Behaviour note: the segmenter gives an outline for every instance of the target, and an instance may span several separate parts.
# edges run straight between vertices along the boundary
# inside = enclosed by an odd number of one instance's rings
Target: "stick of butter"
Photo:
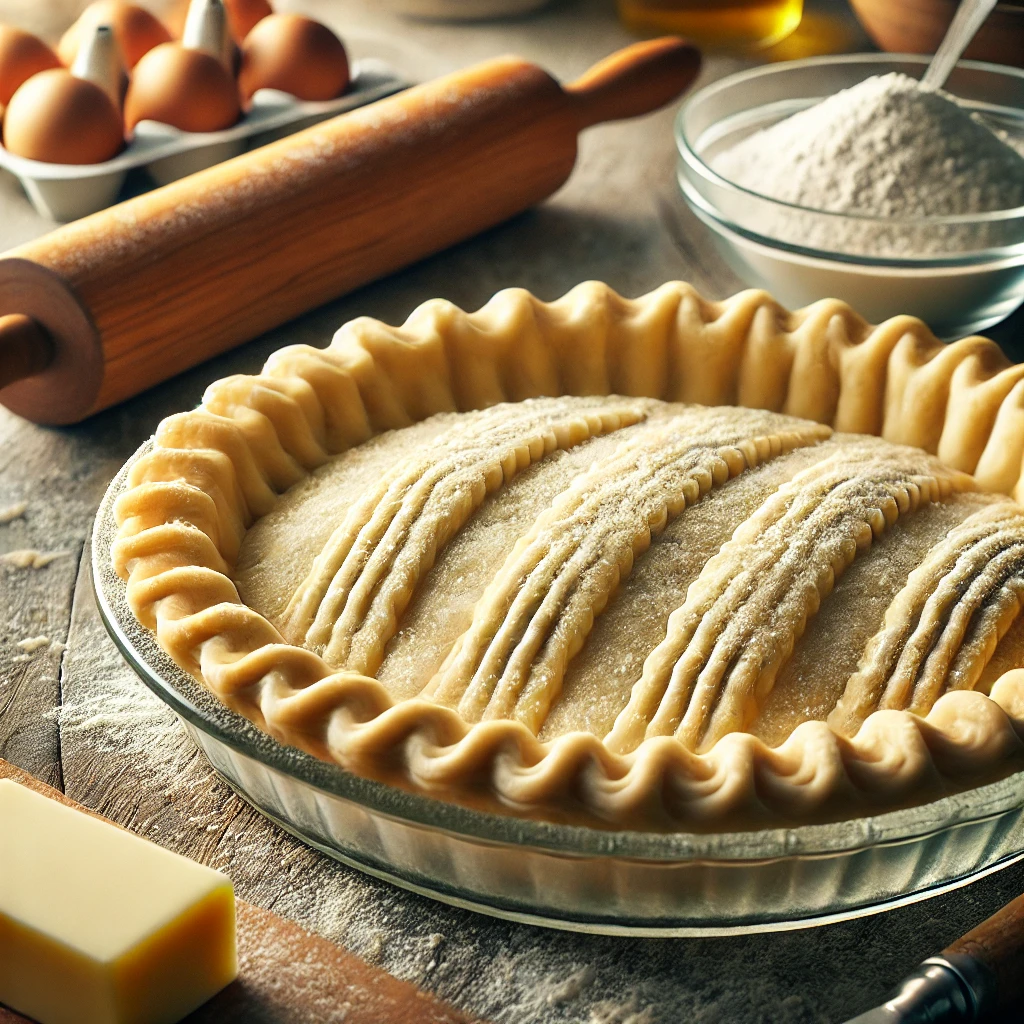
[[[51,800],[9,780],[0,780],[0,1002],[44,1024],[174,1024],[226,985],[237,975],[233,886],[227,876],[161,848],[115,826]]]

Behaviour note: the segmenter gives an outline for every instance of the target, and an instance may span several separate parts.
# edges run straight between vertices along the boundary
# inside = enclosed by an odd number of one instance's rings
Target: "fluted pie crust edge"
[[[467,313],[440,299],[424,303],[398,329],[364,317],[343,326],[326,349],[292,345],[272,355],[259,375],[229,377],[210,386],[200,407],[162,421],[152,450],[134,464],[115,510],[119,529],[112,556],[134,613],[172,657],[232,708],[284,743],[367,776],[481,806],[503,806],[539,816],[655,828],[752,812],[801,817],[850,806],[905,801],[935,782],[956,785],[994,771],[1024,749],[1024,667],[1003,674],[987,696],[973,691],[949,691],[923,718],[906,711],[876,710],[851,739],[836,734],[823,722],[804,722],[774,750],[748,733],[728,733],[705,754],[692,753],[671,736],[646,739],[633,754],[615,754],[595,735],[576,731],[544,744],[514,719],[469,723],[447,707],[420,698],[396,703],[375,678],[334,670],[315,653],[287,643],[268,620],[242,602],[229,575],[245,532],[284,492],[327,459],[376,435],[443,412],[464,411],[544,395],[622,394],[679,402],[764,408],[922,448],[975,478],[980,488],[1024,501],[1024,365],[1011,365],[993,342],[977,337],[943,346],[918,319],[900,316],[874,327],[837,299],[788,313],[763,291],[748,290],[720,303],[705,300],[687,283],[670,283],[637,300],[626,300],[601,283],[589,282],[548,304],[517,288],[500,292],[478,312]]]

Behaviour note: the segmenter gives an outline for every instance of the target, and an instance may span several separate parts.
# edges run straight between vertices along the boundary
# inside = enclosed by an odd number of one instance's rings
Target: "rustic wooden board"
[[[4,567],[0,577],[0,604],[6,611],[5,643],[0,646],[0,756],[17,761],[38,777],[59,788],[62,784],[58,725],[53,710],[59,703],[59,676],[73,591],[81,548],[79,544],[54,563],[42,569]],[[39,639],[48,637],[48,645],[31,654],[19,647],[19,642]]]
[[[162,844],[230,873],[240,897],[323,937],[372,965],[501,1024],[634,1024],[839,1021],[881,999],[900,976],[1024,889],[1024,866],[1010,869],[955,893],[878,917],[807,932],[708,940],[638,940],[556,933],[496,921],[438,905],[337,865],[276,829],[230,791],[178,731],[153,756],[122,714],[129,708],[160,715],[107,638],[94,608],[87,573],[76,580],[76,558],[23,576],[0,571],[0,613],[7,624],[0,647],[0,706],[23,662],[12,662],[38,608],[44,608],[51,637],[67,637],[68,649],[36,652],[10,709],[0,719],[0,754],[65,789],[68,795]],[[292,342],[325,345],[341,322],[363,314],[399,324],[419,303],[438,295],[475,309],[500,287],[523,286],[550,300],[586,278],[604,280],[626,295],[638,295],[671,278],[690,280],[710,297],[725,297],[740,286],[673,191],[672,111],[641,121],[611,125],[583,134],[577,169],[567,186],[549,202],[513,222],[315,312],[68,431],[37,428],[0,410],[0,508],[27,497],[27,518],[0,527],[0,551],[23,547],[80,549],[105,483],[163,416],[195,405],[208,382],[231,373],[253,372],[273,349]],[[357,54],[382,56],[413,77],[427,78],[501,53],[517,51],[568,79],[629,39],[615,21],[612,0],[562,0],[535,17],[465,27],[400,20],[383,4],[337,6],[337,0],[295,0],[316,15],[333,21]],[[0,174],[0,248],[40,235],[49,225],[32,213],[14,180]],[[991,333],[1017,359],[1024,358],[1024,312]],[[253,1024],[304,1021],[269,991]],[[737,69],[741,62],[716,56],[708,58],[705,81]],[[811,8],[827,3],[845,11],[845,0],[808,0]],[[342,1019],[339,1005],[316,1024]]]
[[[188,1024],[318,1024],[342,1009],[345,1021],[355,1024],[466,1024],[471,1020],[409,983],[398,980],[327,941],[270,912],[237,899],[237,928],[240,978],[187,1018]],[[61,803],[89,813],[94,813],[1,758],[0,778],[11,779]],[[0,1024],[28,1024],[26,1018],[0,1006]]]
[[[3,629],[0,644],[0,756],[15,761],[49,784],[61,787],[59,732],[54,709],[59,703],[59,674],[82,543],[90,511],[85,508],[58,524],[45,494],[53,484],[54,458],[48,438],[41,437],[28,425],[10,416],[0,420],[0,517],[9,521],[0,522],[0,559],[17,552],[61,553],[50,564],[36,568],[0,560],[0,606],[3,610]],[[19,646],[21,642],[45,636],[51,643],[30,653]]]

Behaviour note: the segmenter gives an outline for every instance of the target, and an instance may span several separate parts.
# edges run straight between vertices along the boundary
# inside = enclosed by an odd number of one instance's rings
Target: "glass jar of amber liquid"
[[[638,30],[682,35],[703,46],[719,49],[755,49],[770,46],[790,34],[800,24],[804,0],[617,0],[620,17],[628,27]]]

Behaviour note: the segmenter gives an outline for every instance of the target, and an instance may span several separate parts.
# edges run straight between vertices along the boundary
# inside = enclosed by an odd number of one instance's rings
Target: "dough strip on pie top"
[[[467,721],[514,717],[538,733],[561,689],[567,665],[579,649],[622,578],[667,523],[714,486],[787,451],[819,442],[832,432],[820,424],[790,425],[760,411],[697,408],[669,419],[649,422],[637,428],[609,460],[576,477],[517,543],[474,610],[471,625],[459,639],[422,695],[456,708]]]
[[[706,751],[726,733],[743,729],[774,684],[776,676],[820,603],[860,550],[864,550],[905,512],[973,485],[969,477],[934,462],[931,471],[922,470],[923,453],[907,448],[884,451],[871,442],[858,442],[800,473],[771,496],[706,565],[689,589],[684,604],[670,615],[665,639],[649,655],[629,701],[605,740],[610,748],[622,753],[635,749],[645,738],[674,734],[689,750]]]
[[[854,735],[868,715],[878,709],[908,710],[924,716],[945,690],[973,689],[1000,640],[1024,608],[1024,515],[1014,503],[1002,502],[971,515],[932,548],[888,608],[882,628],[868,644],[858,666],[828,720],[833,729],[846,735]]]
[[[318,556],[285,610],[283,624],[286,635],[299,638],[333,665],[372,676],[379,667],[387,644],[420,579],[429,571],[437,555],[490,493],[504,485],[517,473],[557,449],[568,449],[593,437],[639,422],[645,415],[640,401],[608,405],[607,399],[543,398],[515,404],[499,405],[470,416],[434,441],[430,446],[400,461],[351,507]]]

